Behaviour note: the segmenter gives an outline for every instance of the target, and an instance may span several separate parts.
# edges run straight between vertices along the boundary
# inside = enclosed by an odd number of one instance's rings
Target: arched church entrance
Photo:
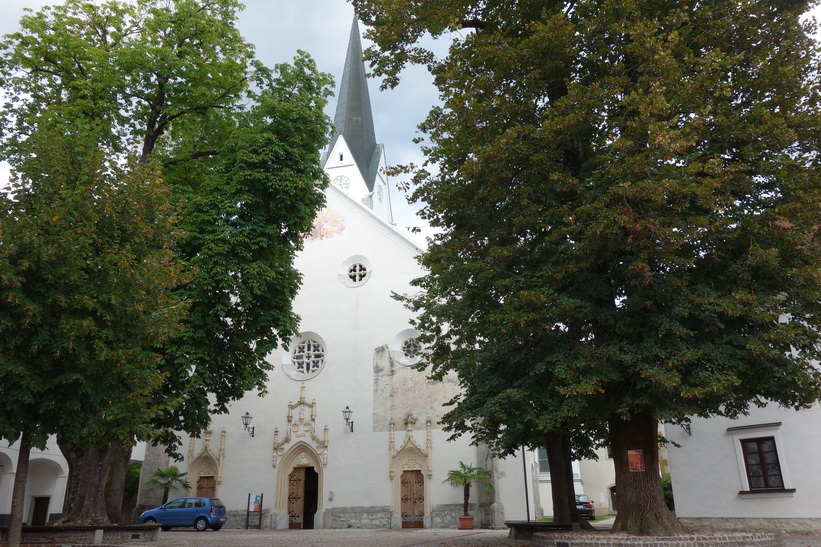
[[[198,497],[218,497],[217,488],[218,461],[209,453],[207,452],[202,454],[194,461],[189,470],[189,479],[193,490],[192,494]]]
[[[313,529],[317,527],[317,520],[323,509],[322,504],[322,466],[319,456],[311,446],[304,442],[300,442],[293,446],[283,457],[281,461],[277,466],[277,478],[275,512],[287,517],[287,526],[276,526],[291,529]]]
[[[397,453],[393,461],[391,477],[393,478],[392,527],[411,528],[424,528],[430,526],[430,505],[427,494],[430,475],[430,467],[426,455],[412,443],[408,443],[404,448]]]

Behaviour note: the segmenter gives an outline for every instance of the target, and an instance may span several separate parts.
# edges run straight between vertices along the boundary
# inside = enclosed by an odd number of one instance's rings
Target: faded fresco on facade
[[[308,241],[329,239],[342,234],[345,230],[345,224],[343,216],[331,208],[326,207],[322,209],[315,219],[313,228],[307,239]]]
[[[389,347],[385,345],[374,350],[374,373],[373,384],[375,405],[373,413],[374,431],[389,431],[389,423],[392,418],[401,424],[404,417],[411,413],[417,419],[413,429],[424,429],[426,419],[430,416],[435,428],[442,416],[448,409],[443,407],[444,403],[450,400],[459,390],[456,377],[448,377],[442,381],[429,381],[424,372],[417,371],[410,367],[398,365],[391,357]]]

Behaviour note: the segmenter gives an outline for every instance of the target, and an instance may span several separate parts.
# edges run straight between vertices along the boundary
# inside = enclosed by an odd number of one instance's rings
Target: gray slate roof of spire
[[[351,150],[355,161],[368,187],[369,191],[373,191],[378,167],[381,148],[377,146],[367,83],[358,23],[354,16],[350,36],[343,74],[337,99],[337,105],[334,121],[335,131],[325,155],[323,165],[327,162],[329,153],[341,134]]]

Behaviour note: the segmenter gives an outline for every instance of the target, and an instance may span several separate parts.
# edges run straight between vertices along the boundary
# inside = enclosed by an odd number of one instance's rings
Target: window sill
[[[763,497],[767,498],[772,497],[791,497],[796,492],[796,488],[790,488],[786,489],[768,489],[746,490],[739,491],[738,495],[742,497]]]

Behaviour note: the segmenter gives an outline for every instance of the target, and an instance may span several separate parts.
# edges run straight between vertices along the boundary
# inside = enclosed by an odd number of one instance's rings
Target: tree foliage
[[[483,437],[521,433],[515,424],[523,416],[548,430],[607,427],[614,450],[620,509],[615,528],[636,533],[667,533],[679,529],[665,508],[656,473],[629,473],[626,450],[642,450],[649,470],[656,464],[656,421],[685,419],[689,415],[734,417],[769,401],[798,409],[818,399],[821,376],[811,362],[819,357],[818,180],[819,71],[817,46],[801,16],[813,3],[748,0],[685,4],[660,0],[598,1],[445,2],[354,0],[376,46],[367,54],[391,87],[406,62],[429,65],[443,101],[420,126],[430,139],[423,150],[438,172],[416,170],[414,198],[426,204],[422,213],[438,232],[422,260],[430,273],[415,282],[424,292],[408,300],[419,313],[435,376],[455,370],[466,391],[447,418],[457,431],[478,431]],[[420,45],[420,37],[469,28],[455,36],[446,57],[437,59]]]
[[[253,49],[236,30],[237,11],[242,5],[235,0],[137,0],[133,2],[69,0],[64,4],[24,15],[19,32],[7,36],[0,47],[0,84],[7,96],[0,114],[0,154],[23,184],[42,180],[46,192],[59,192],[44,175],[62,167],[43,158],[38,135],[47,131],[73,147],[73,164],[64,177],[79,188],[86,167],[109,181],[120,180],[124,192],[135,186],[119,175],[149,172],[169,185],[169,202],[179,208],[179,221],[168,234],[180,234],[170,257],[155,267],[176,265],[188,271],[183,283],[171,284],[176,277],[157,274],[157,288],[174,289],[166,298],[186,304],[180,326],[150,340],[133,335],[133,346],[156,360],[144,370],[137,359],[128,361],[136,376],[143,370],[145,390],[131,417],[89,407],[83,392],[54,384],[53,404],[37,411],[60,417],[59,427],[41,427],[38,434],[61,433],[61,449],[82,469],[83,449],[99,450],[93,461],[107,461],[116,444],[144,438],[177,449],[177,430],[196,435],[209,425],[210,413],[225,411],[228,403],[254,388],[262,391],[270,367],[264,356],[296,332],[297,318],[290,305],[301,281],[292,261],[324,200],[325,177],[319,165],[319,150],[326,144],[331,122],[322,112],[330,92],[331,77],[318,71],[308,55],[299,51],[293,62],[268,69],[253,58]],[[7,369],[21,388],[33,387],[21,380],[29,375],[44,379],[48,367],[57,366],[54,355],[36,367]],[[67,337],[52,344],[62,343],[60,359],[79,365],[98,356],[80,354],[74,339]],[[78,376],[104,405],[108,389],[108,378],[79,371]],[[139,324],[124,314],[110,332],[127,332]],[[113,291],[99,296],[100,314],[118,301]],[[16,320],[7,328],[5,339],[32,325]],[[123,430],[109,429],[100,414],[123,420]],[[94,191],[84,189],[87,209],[101,203]],[[95,255],[107,247],[87,251],[90,260],[114,260],[116,255]],[[66,267],[82,259],[64,244]],[[21,424],[3,424],[3,435],[13,439]],[[73,521],[103,518],[98,507]],[[40,415],[19,417],[26,425],[39,425]],[[109,356],[92,366],[104,371],[115,359]],[[144,214],[145,230],[162,228]],[[109,332],[101,327],[92,333],[103,341]],[[65,295],[83,287],[62,285]],[[52,318],[56,323],[71,319],[66,315]],[[70,502],[63,517],[73,518]],[[45,338],[45,330],[30,335]],[[96,484],[105,478],[87,478]]]
[[[38,152],[21,172],[21,179],[0,193],[3,213],[0,217],[0,278],[3,290],[0,317],[2,345],[0,435],[12,441],[28,430],[30,444],[44,449],[48,436],[57,432],[77,443],[130,442],[135,434],[135,425],[150,422],[160,409],[152,404],[153,394],[164,381],[157,347],[179,330],[186,305],[172,291],[186,280],[182,265],[172,252],[181,235],[177,225],[177,210],[169,204],[169,192],[155,166],[131,164],[109,176],[102,172],[92,153],[83,153],[72,138],[46,127],[28,139]]]

